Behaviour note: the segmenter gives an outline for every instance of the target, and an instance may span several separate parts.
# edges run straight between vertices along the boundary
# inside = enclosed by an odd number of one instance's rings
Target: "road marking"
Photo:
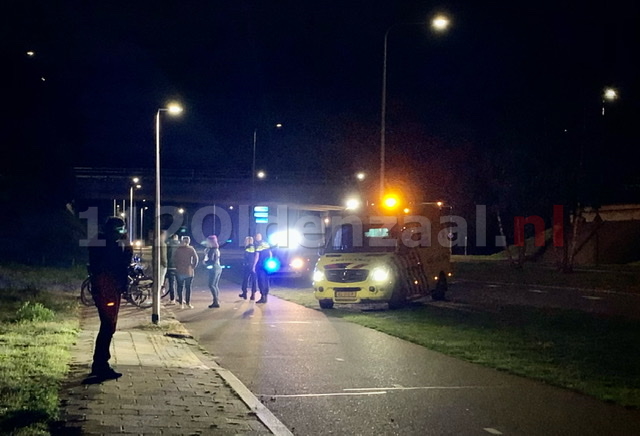
[[[503,433],[497,430],[498,429],[490,428],[483,428],[483,430],[491,434],[498,435],[502,435]]]
[[[335,358],[336,361],[344,362],[345,360],[342,358]]]
[[[460,389],[484,389],[496,386],[475,386],[471,385],[469,386],[425,386],[409,387],[399,386],[379,388],[346,388],[342,390],[347,391],[358,391],[362,392],[366,391],[379,390],[389,391],[398,390],[445,390],[449,389],[453,390]],[[505,386],[497,386],[500,387],[507,387]]]
[[[582,299],[583,298],[590,300],[601,300],[604,298],[602,297],[586,295],[582,295]]]
[[[497,288],[502,286],[500,285],[493,284],[489,284],[485,286],[491,288]]]
[[[370,392],[346,392],[330,393],[308,394],[299,394],[263,395],[259,395],[260,397],[279,398],[285,398],[308,397],[317,397],[340,396],[346,396],[369,395],[379,395],[388,393],[383,391],[372,391]]]
[[[251,324],[271,324],[269,325],[278,324],[311,324],[314,322],[308,321],[274,321],[276,322],[271,321],[269,322],[254,322]]]
[[[548,293],[548,291],[545,291],[537,289],[529,289],[528,292],[543,294],[544,293]]]
[[[290,394],[258,395],[259,397],[278,398],[293,398],[316,397],[345,396],[374,395],[379,395],[386,394],[390,391],[417,390],[447,390],[489,388],[491,386],[439,386],[417,387],[413,387],[393,386],[395,387],[377,388],[346,388],[342,390],[345,392],[323,393],[319,393],[315,394],[311,393],[301,394]],[[493,433],[496,434],[503,434],[501,433]]]

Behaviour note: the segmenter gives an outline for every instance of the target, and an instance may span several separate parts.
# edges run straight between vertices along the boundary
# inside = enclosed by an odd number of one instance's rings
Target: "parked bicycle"
[[[129,278],[129,284],[127,290],[122,294],[122,298],[127,302],[139,307],[145,308],[151,306],[153,287],[153,277],[145,275],[144,267],[142,265],[139,257],[135,257],[130,265],[128,274]],[[83,282],[81,286],[80,299],[83,304],[87,306],[95,306],[91,289],[91,278],[89,274]],[[168,294],[168,289],[164,286],[161,287],[161,298]]]

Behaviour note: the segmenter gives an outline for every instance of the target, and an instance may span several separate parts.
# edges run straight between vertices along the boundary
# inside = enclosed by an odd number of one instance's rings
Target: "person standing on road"
[[[253,270],[256,275],[258,287],[262,297],[255,303],[267,303],[267,296],[269,292],[269,278],[265,263],[266,263],[268,259],[272,257],[272,253],[270,245],[262,239],[262,234],[256,233],[254,240],[256,254],[254,259]]]
[[[220,262],[220,256],[219,243],[216,235],[212,235],[207,237],[206,243],[208,247],[205,252],[204,263],[208,271],[208,286],[211,292],[213,299],[213,303],[207,307],[211,308],[216,308],[220,307],[219,302],[219,283],[222,271],[222,268]]]
[[[98,239],[93,241],[89,248],[89,267],[92,295],[99,314],[100,326],[95,345],[91,375],[101,379],[118,379],[122,374],[115,371],[109,364],[110,356],[110,346],[116,327],[122,293],[126,292],[129,283],[128,270],[134,253],[128,241],[125,222],[120,217],[109,217],[103,227],[103,232],[98,235]]]
[[[192,309],[193,307],[190,302],[191,296],[191,286],[195,273],[195,269],[198,264],[198,256],[194,248],[190,244],[190,236],[183,236],[179,247],[177,247],[173,255],[176,269],[177,281],[177,292],[181,305],[182,310],[186,307]],[[185,293],[183,295],[183,289]]]
[[[167,271],[165,281],[169,288],[169,304],[175,304],[175,294],[177,277],[176,273],[175,262],[173,258],[176,248],[180,245],[179,238],[177,234],[173,234],[166,244],[167,246]]]
[[[247,290],[250,285],[251,287],[251,291],[250,300],[255,300],[256,286],[256,274],[254,268],[256,253],[253,236],[246,236],[244,244],[243,269],[243,276],[241,288],[242,292],[238,296],[244,299],[247,300]]]

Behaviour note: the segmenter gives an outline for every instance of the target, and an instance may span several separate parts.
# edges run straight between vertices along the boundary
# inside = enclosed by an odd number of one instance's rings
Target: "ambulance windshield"
[[[390,229],[383,227],[378,227],[349,224],[344,224],[334,229],[326,251],[330,253],[359,253],[394,252],[397,240],[390,236]]]

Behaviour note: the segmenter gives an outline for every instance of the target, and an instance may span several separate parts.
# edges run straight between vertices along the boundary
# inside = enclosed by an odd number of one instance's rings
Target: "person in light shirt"
[[[186,307],[193,309],[191,302],[191,287],[193,279],[195,275],[195,269],[199,263],[197,252],[190,244],[190,236],[182,236],[180,247],[177,247],[173,255],[177,279],[177,292],[182,310]]]

